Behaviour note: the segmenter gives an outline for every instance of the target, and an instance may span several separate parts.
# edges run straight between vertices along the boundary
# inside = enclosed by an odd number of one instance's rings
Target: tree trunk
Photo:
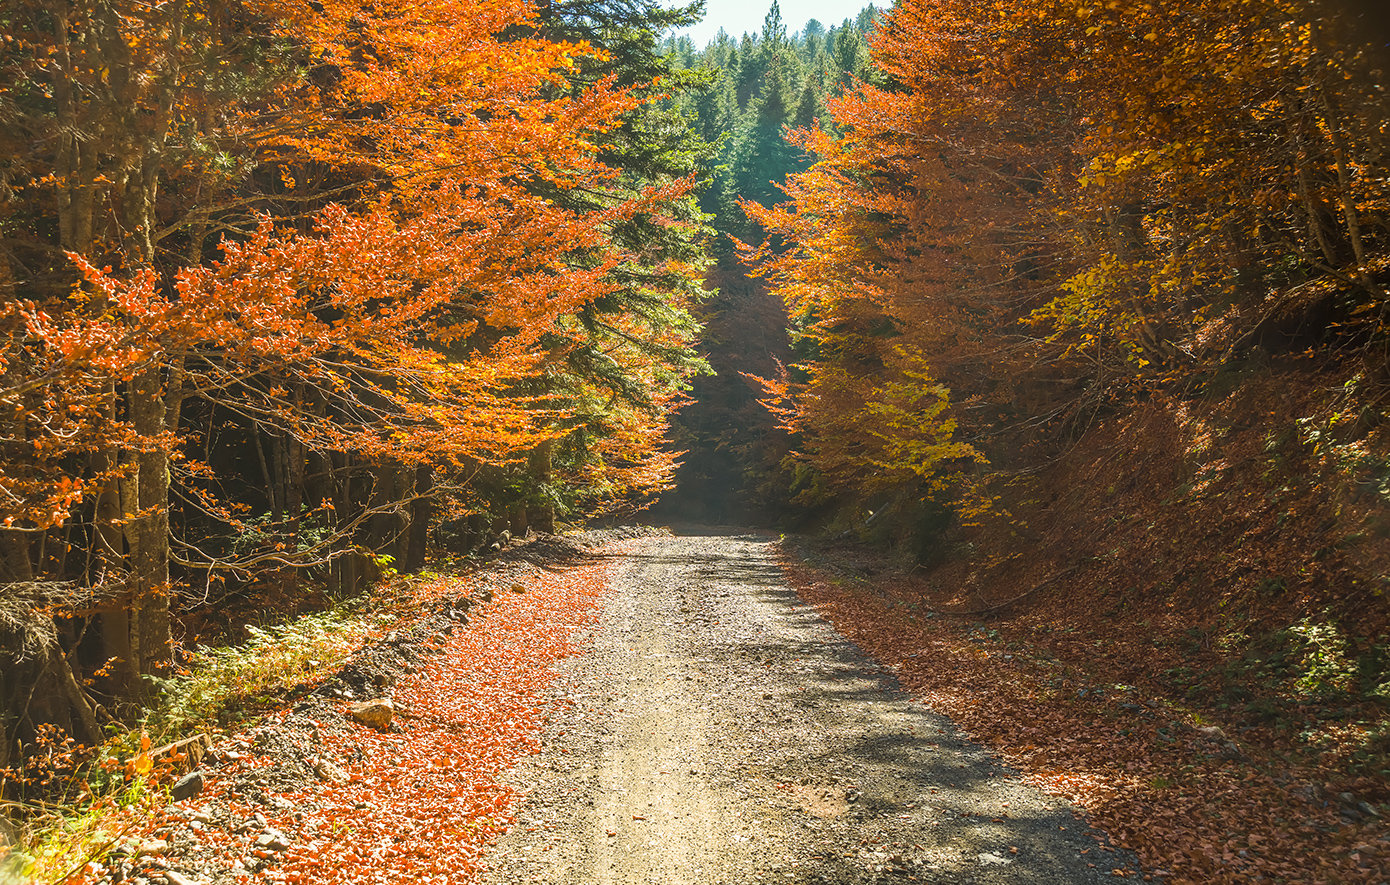
[[[368,506],[375,512],[369,519],[367,542],[373,552],[379,555],[388,555],[398,561],[402,558],[404,535],[407,528],[402,502],[410,496],[413,483],[408,481],[403,467],[396,463],[389,463],[372,468],[372,488]]]
[[[555,528],[555,507],[550,495],[550,483],[553,473],[553,461],[554,439],[546,439],[532,452],[529,460],[531,472],[537,486],[540,490],[541,496],[538,505],[532,508],[532,525],[538,531],[554,534]]]
[[[103,736],[96,720],[95,713],[86,696],[82,690],[61,648],[56,642],[49,650],[45,668],[54,675],[70,707],[76,718],[73,724],[74,737],[80,742],[93,747],[101,744]]]
[[[28,532],[13,530],[0,529],[0,583],[27,583],[34,579],[30,548],[31,542]]]
[[[1290,129],[1294,148],[1293,163],[1295,168],[1299,194],[1308,217],[1309,231],[1313,246],[1319,250],[1330,267],[1336,267],[1337,261],[1335,251],[1329,238],[1325,221],[1329,214],[1319,201],[1315,201],[1309,172],[1310,160],[1304,135],[1305,117],[1301,109],[1291,97],[1285,100],[1286,111],[1291,120]]]
[[[1367,255],[1360,224],[1360,214],[1357,207],[1347,160],[1349,149],[1340,127],[1341,123],[1329,96],[1324,91],[1323,100],[1327,113],[1327,129],[1333,148],[1338,185],[1338,193],[1342,207],[1348,235],[1356,263],[1356,278],[1367,292],[1376,295],[1381,294],[1371,278],[1367,261]]]
[[[290,523],[290,530],[297,540],[301,527],[304,507],[306,450],[300,439],[292,433],[287,433],[285,440],[285,462],[284,472],[287,478],[285,494],[285,503],[286,517]],[[296,392],[295,401],[296,410],[302,413],[306,405],[302,397],[302,384]]]
[[[158,10],[164,17],[161,39],[168,47],[156,71],[139,71],[119,4],[98,1],[73,18],[60,3],[51,10],[58,71],[53,80],[57,128],[55,165],[60,238],[64,248],[101,265],[106,256],[98,254],[97,220],[109,211],[120,223],[111,237],[102,239],[102,249],[121,253],[109,263],[130,267],[154,265],[155,206],[164,150],[180,88],[183,24],[189,12],[186,2],[171,3]],[[154,365],[128,384],[127,418],[146,443],[126,463],[127,472],[117,476],[122,454],[110,445],[97,449],[90,466],[97,483],[92,559],[100,568],[93,582],[119,588],[116,598],[102,601],[99,629],[116,693],[128,696],[140,694],[135,676],[164,671],[170,655],[169,609],[168,448],[162,432],[178,428],[178,402],[166,413],[160,368]],[[117,419],[118,387],[113,381],[106,387],[108,419]],[[177,390],[183,382],[175,366],[170,388]],[[90,305],[97,314],[108,308],[98,299]],[[98,198],[108,194],[109,206]],[[61,669],[72,675],[65,660]]]
[[[352,486],[353,456],[348,453],[329,453],[326,460],[331,466],[333,477],[331,481],[335,496],[333,518],[338,527],[351,522],[354,509]],[[348,597],[356,594],[360,577],[358,555],[348,554],[337,556],[332,560],[329,583],[331,592],[340,597]],[[355,538],[342,538],[343,547],[352,547]],[[335,462],[341,458],[341,469]]]
[[[409,529],[405,555],[402,562],[402,571],[411,573],[418,572],[425,564],[428,548],[428,536],[430,521],[433,514],[433,501],[430,495],[433,481],[432,470],[427,466],[419,466],[415,472],[414,490],[416,497],[409,509],[411,523]]]
[[[259,422],[253,419],[251,424],[252,434],[252,443],[255,448],[263,480],[265,484],[269,517],[272,525],[279,526],[283,517],[280,499],[277,494],[278,485],[269,465],[274,462],[273,456],[268,459],[266,453],[266,445],[263,440]]]
[[[134,429],[145,442],[145,449],[135,454],[133,474],[127,478],[124,499],[126,514],[126,534],[131,572],[130,625],[131,660],[140,675],[156,675],[164,673],[171,663],[170,592],[169,494],[170,490],[169,453],[160,438],[170,414],[163,392],[163,380],[158,367],[152,367],[136,377],[130,386],[129,414]]]
[[[118,475],[119,454],[113,447],[105,446],[92,455],[92,472],[99,480],[96,505],[96,519],[92,536],[94,548],[91,558],[98,565],[99,574],[91,577],[98,587],[105,585],[105,594],[99,599],[97,614],[104,658],[100,667],[106,672],[109,688],[115,696],[134,697],[139,667],[133,657],[130,638],[129,595],[124,588],[126,565],[125,535],[121,528],[122,512]],[[107,420],[115,420],[116,386],[111,383],[106,394]]]

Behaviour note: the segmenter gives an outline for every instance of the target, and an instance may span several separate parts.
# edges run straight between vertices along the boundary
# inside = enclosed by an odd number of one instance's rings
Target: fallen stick
[[[1009,606],[1039,591],[1058,579],[1067,575],[1080,568],[1082,564],[1077,564],[1056,573],[1023,593],[1004,602],[981,609],[959,612],[944,611],[943,614],[954,616],[972,616],[993,613]]]

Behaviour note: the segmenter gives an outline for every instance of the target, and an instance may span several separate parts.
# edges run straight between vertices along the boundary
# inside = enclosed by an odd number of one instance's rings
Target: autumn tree
[[[103,607],[102,634],[126,684],[168,656],[168,458],[183,399],[179,363],[161,360],[159,345],[118,330],[88,329],[85,341],[72,334],[119,310],[102,288],[86,287],[64,302],[62,292],[76,277],[69,255],[139,275],[162,263],[161,187],[168,171],[185,161],[204,166],[207,130],[216,125],[219,105],[272,85],[289,63],[271,50],[273,27],[253,9],[179,3],[128,11],[110,3],[18,3],[6,11],[5,71],[9,138],[16,147],[6,170],[7,185],[22,202],[11,210],[6,262],[10,276],[6,300],[12,347],[6,361],[10,414],[6,474],[30,479],[5,505],[10,545],[6,578],[23,583],[34,575],[34,540],[42,552],[49,528],[67,523],[80,503],[85,539],[84,577],[117,596]],[[223,68],[227,58],[265,63],[251,76]],[[34,339],[69,349],[70,358],[44,353]],[[72,539],[66,530],[54,540],[66,550]],[[45,474],[57,484],[33,483]],[[58,404],[48,397],[62,389]]]
[[[977,20],[929,18],[907,3],[891,13],[875,38],[875,62],[889,86],[867,84],[827,102],[839,137],[818,129],[803,132],[799,141],[818,161],[808,172],[791,176],[784,189],[791,202],[770,208],[745,202],[745,209],[783,245],[762,250],[763,268],[788,306],[799,338],[800,362],[775,390],[787,410],[787,426],[800,434],[802,456],[810,474],[799,480],[803,504],[863,502],[902,491],[912,500],[935,507],[939,469],[982,461],[981,448],[957,440],[956,417],[946,409],[951,397],[984,403],[1026,380],[1024,348],[1000,338],[1046,296],[1035,271],[1046,258],[1029,204],[1054,163],[1050,142],[1030,125],[1055,100],[1043,90],[1029,96],[1009,84],[976,75],[984,47],[952,33],[952,24],[978,31]],[[980,408],[962,430],[974,437],[990,414]]]
[[[1063,293],[1038,316],[1062,339],[1095,352],[1101,341],[1142,374],[1185,370],[1258,340],[1271,344],[1286,330],[1306,326],[1315,340],[1334,318],[1372,309],[1384,299],[1375,261],[1387,231],[1374,220],[1385,202],[1380,148],[1383,100],[1375,94],[1373,63],[1367,52],[1337,43],[1334,26],[1314,3],[1204,3],[1199,28],[1172,11],[1087,9],[1077,13],[1070,39],[1112,59],[1122,54],[1146,75],[1105,78],[1078,74],[1078,101],[1091,122],[1077,144],[1079,170],[1070,235],[1081,269],[1063,283]]]
[[[692,186],[673,177],[614,188],[622,172],[599,157],[594,145],[646,99],[607,76],[579,86],[573,78],[583,59],[605,57],[590,44],[546,38],[529,2],[499,0],[480,4],[374,7],[334,4],[217,7],[176,4],[125,17],[106,7],[26,6],[12,14],[5,69],[17,137],[30,148],[6,172],[22,203],[9,206],[6,263],[3,474],[7,593],[76,578],[100,613],[101,664],[114,675],[109,690],[130,696],[169,660],[170,564],[209,592],[219,581],[348,559],[380,516],[394,519],[423,491],[415,484],[382,492],[380,475],[424,471],[445,488],[464,486],[481,465],[513,463],[546,441],[574,408],[528,390],[547,371],[543,337],[593,303],[620,291],[614,273],[634,259],[613,232],[667,212]],[[266,475],[262,494],[225,466],[258,461]],[[629,476],[629,488],[659,481],[661,457],[652,456]],[[90,708],[78,693],[69,699],[83,738],[94,738]],[[274,52],[287,62],[260,81],[240,73]],[[612,193],[600,206],[554,199],[578,190]],[[280,441],[267,465],[261,435]]]
[[[806,455],[842,494],[862,495],[873,485],[844,467],[847,458],[866,471],[881,462],[881,430],[860,433],[820,412],[829,401],[873,415],[876,399],[913,377],[950,387],[961,434],[999,467],[1018,459],[1028,441],[1052,440],[1154,385],[1180,382],[1246,348],[1322,341],[1335,324],[1376,311],[1381,301],[1383,175],[1373,57],[1340,37],[1314,4],[1209,2],[1179,10],[1139,4],[1037,3],[1008,7],[968,0],[922,0],[895,5],[871,41],[873,60],[885,81],[828,102],[838,137],[812,131],[800,137],[819,161],[786,185],[787,204],[773,208],[748,204],[749,213],[791,249],[764,252],[764,267],[798,320],[805,358],[787,388],[791,423],[804,434]],[[926,451],[931,422],[906,421],[891,429],[898,451]],[[1373,323],[1352,327],[1384,362]]]

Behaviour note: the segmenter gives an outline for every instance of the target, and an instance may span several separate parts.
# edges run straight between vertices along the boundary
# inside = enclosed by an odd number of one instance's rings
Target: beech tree
[[[648,219],[659,227],[694,185],[687,176],[626,183],[595,146],[652,97],[605,75],[583,84],[574,79],[584,60],[605,58],[602,49],[542,34],[535,7],[521,0],[451,4],[171,4],[126,16],[110,6],[33,4],[7,11],[6,76],[16,151],[5,180],[18,198],[7,206],[6,277],[0,406],[6,416],[0,482],[6,593],[35,599],[28,611],[50,611],[56,589],[75,581],[87,599],[72,614],[95,615],[101,651],[84,665],[110,675],[97,689],[108,697],[140,697],[143,676],[160,675],[170,661],[169,615],[177,577],[215,596],[218,583],[283,569],[351,563],[366,542],[400,536],[412,501],[425,495],[467,498],[466,484],[483,466],[519,463],[556,436],[577,409],[539,386],[551,355],[544,339],[624,286],[618,270],[641,262],[616,232]],[[614,358],[650,396],[645,423],[615,416],[600,498],[660,486],[674,456],[658,451],[661,417],[674,403],[681,373],[660,361],[685,348],[689,330],[647,333],[668,352]],[[46,716],[95,741],[91,706],[77,690]],[[20,679],[74,682],[60,653]],[[27,687],[6,682],[7,734],[15,729]],[[265,490],[225,469],[260,462]],[[70,648],[87,622],[62,621],[59,632]],[[608,194],[599,204],[563,198],[578,191]],[[638,338],[636,328],[619,316],[614,335]],[[687,277],[673,256],[662,272]]]
[[[807,457],[835,493],[857,499],[874,491],[886,451],[908,453],[926,468],[934,440],[950,426],[999,469],[1007,469],[1019,450],[995,448],[992,441],[1021,427],[1048,446],[1092,415],[1154,387],[1183,382],[1251,347],[1317,347],[1333,336],[1361,336],[1370,370],[1384,373],[1384,338],[1374,320],[1384,300],[1384,100],[1376,89],[1376,55],[1346,39],[1317,3],[1210,1],[1177,9],[1152,5],[1042,2],[1008,6],[968,0],[913,0],[895,5],[871,40],[872,59],[883,80],[827,102],[837,134],[808,131],[799,140],[818,160],[809,171],[790,176],[781,206],[743,204],[779,246],[757,254],[797,323],[805,357],[779,393]],[[870,416],[914,377],[924,390],[948,387],[957,408],[939,411],[930,399],[912,408],[917,417],[885,427],[835,420],[830,409]]]
[[[48,529],[66,522],[78,504],[86,504],[86,579],[115,598],[103,604],[102,635],[123,683],[154,669],[169,655],[167,507],[170,445],[183,400],[180,365],[161,360],[162,343],[139,332],[101,326],[123,310],[102,287],[87,287],[62,300],[61,289],[74,278],[73,258],[118,267],[127,275],[150,274],[160,259],[159,190],[177,155],[197,152],[202,128],[215,126],[217,101],[231,98],[239,83],[219,68],[216,58],[252,58],[267,46],[273,29],[238,29],[232,22],[241,11],[255,19],[256,11],[178,3],[129,11],[108,3],[18,3],[6,12],[5,69],[14,152],[6,175],[8,186],[29,205],[11,212],[11,226],[25,234],[7,241],[9,344],[5,355],[7,412],[4,521],[9,549],[4,577],[21,584],[34,577],[34,535],[42,560]],[[59,559],[64,565],[70,540],[65,534]]]

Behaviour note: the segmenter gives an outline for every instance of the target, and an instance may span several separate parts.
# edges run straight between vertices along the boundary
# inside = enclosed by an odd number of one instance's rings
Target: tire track
[[[565,663],[541,754],[514,772],[518,787],[530,791],[514,826],[489,855],[488,883],[792,883],[796,885],[922,881],[941,883],[1082,883],[1136,870],[1133,857],[1110,846],[1063,801],[1027,786],[949,723],[900,692],[893,677],[838,634],[785,585],[768,537],[706,535],[651,539],[615,567],[611,577],[614,592],[584,654]]]

